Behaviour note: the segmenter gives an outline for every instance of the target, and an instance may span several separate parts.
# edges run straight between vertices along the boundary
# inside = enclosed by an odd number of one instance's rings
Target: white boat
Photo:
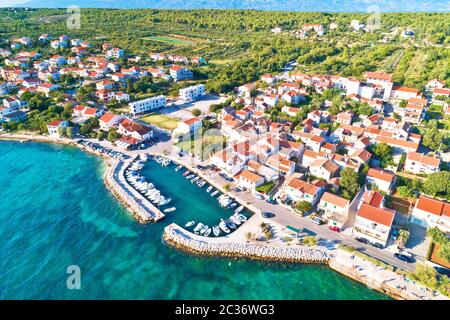
[[[177,172],[184,166],[180,165],[177,167],[176,167],[175,171]]]
[[[213,229],[213,233],[216,237],[219,236],[220,232],[220,228],[217,226],[213,226],[212,231]]]
[[[193,231],[195,232],[193,233],[198,233],[204,226],[202,223],[198,223],[196,227],[195,227]]]
[[[207,182],[203,180],[203,182],[202,180],[199,184],[198,182],[198,185],[200,188],[204,186],[206,183]]]
[[[239,220],[239,221],[243,222],[247,221],[247,217],[242,214],[238,214],[237,216]]]
[[[212,231],[212,230],[209,226],[208,229],[204,232],[203,236],[208,237]]]
[[[229,221],[235,224],[235,225],[239,225],[242,223],[234,216],[230,216],[229,219]]]
[[[230,233],[230,231],[226,225],[224,220],[222,218],[219,224],[219,227],[222,231],[226,233]]]
[[[160,205],[158,206],[163,206],[168,204],[170,203],[172,199],[171,198],[167,198],[169,199],[166,199],[158,204]]]
[[[202,236],[209,228],[209,226],[205,225],[204,225],[199,232]]]
[[[174,207],[170,207],[172,208],[165,209],[164,212],[166,213],[175,211],[177,209]],[[191,222],[196,223],[194,221]]]
[[[209,186],[206,190],[207,193],[210,193],[212,191],[213,187],[214,186]]]
[[[211,195],[213,197],[219,193],[219,191],[217,190],[213,192],[209,195]]]
[[[188,228],[194,225],[195,223],[195,221],[190,221],[186,223],[185,226],[186,227]]]
[[[237,214],[241,212],[244,208],[245,207],[241,205],[240,207],[235,210],[236,215]]]
[[[231,229],[235,229],[237,228],[236,224],[235,224],[231,221],[229,220],[225,220],[227,221],[224,221],[227,227]]]
[[[191,181],[191,183],[195,182],[201,177],[196,176],[198,177],[193,178]]]
[[[195,174],[190,174],[192,175],[188,175],[186,178],[190,180],[191,179],[195,177]]]

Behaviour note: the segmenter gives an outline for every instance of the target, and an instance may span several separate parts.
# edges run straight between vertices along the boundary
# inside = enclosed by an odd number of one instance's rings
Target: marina
[[[127,173],[127,177],[138,191],[142,193],[155,205],[162,209],[164,213],[172,212],[170,216],[177,221],[182,221],[180,225],[196,234],[206,237],[220,237],[231,233],[239,228],[248,218],[249,213],[243,206],[239,206],[235,200],[216,189],[204,179],[182,165],[160,155],[149,155],[146,162],[142,159],[136,160]],[[202,208],[195,208],[190,205],[189,200],[194,197],[202,201]],[[155,174],[157,166],[166,173],[164,179]]]

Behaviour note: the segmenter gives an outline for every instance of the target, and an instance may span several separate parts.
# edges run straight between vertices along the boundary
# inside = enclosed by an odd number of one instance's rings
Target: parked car
[[[394,256],[395,257],[400,260],[405,262],[410,263],[414,262],[412,255],[405,253],[395,253]]]
[[[259,199],[262,200],[266,199],[265,198],[263,194],[262,196],[262,194],[258,192],[254,192],[254,196]]]
[[[238,192],[242,192],[248,190],[246,188],[241,186],[237,186],[236,189]]]
[[[229,182],[233,182],[234,180],[234,179],[228,176],[224,173],[220,173],[219,176],[220,176],[224,179]]]
[[[319,225],[321,225],[325,223],[325,222],[322,218],[318,217],[315,217],[311,218],[311,221],[316,224]]]
[[[370,243],[371,245],[377,248],[382,249],[384,248],[384,246],[378,243]]]
[[[357,239],[355,240],[361,243],[368,244],[368,240],[364,238],[358,237],[354,238]]]
[[[434,266],[434,269],[439,273],[443,275],[449,276],[450,278],[450,269],[443,267],[438,266]]]

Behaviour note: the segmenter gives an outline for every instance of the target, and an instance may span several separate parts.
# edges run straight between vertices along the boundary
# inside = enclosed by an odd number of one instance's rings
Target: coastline
[[[190,232],[175,224],[171,224],[165,228],[162,237],[167,244],[183,251],[199,255],[212,256],[235,257],[273,262],[310,263],[323,264],[327,264],[330,269],[351,279],[366,285],[371,288],[398,300],[424,300],[417,296],[413,296],[390,285],[373,278],[368,277],[367,275],[359,274],[347,264],[336,260],[334,255],[329,255],[318,249],[309,248],[307,249],[280,251],[280,247],[277,248],[267,249],[268,245],[249,245],[245,243],[238,243],[236,247],[226,247],[224,243],[210,246],[199,240],[194,237],[188,241],[180,241],[180,235],[185,235]],[[101,157],[105,160],[106,168],[103,177],[105,185],[113,195],[135,218],[140,223],[147,223],[152,220],[145,219],[136,211],[134,207],[126,198],[122,196],[110,179],[113,175],[114,169],[120,161],[101,154],[79,145],[72,140],[41,135],[25,134],[10,134],[0,133],[0,140],[28,142],[26,141],[52,143],[77,147],[81,150]],[[210,183],[210,179],[206,178],[196,169],[171,157],[167,157],[172,160],[181,164],[202,177]],[[260,211],[256,208],[249,208],[250,206],[240,199],[236,198],[238,202],[255,212]],[[320,251],[322,254],[307,256],[314,251]],[[448,299],[447,297],[440,295],[437,299]],[[219,189],[224,193],[228,193],[219,186]],[[393,274],[391,276],[397,275],[396,273],[385,270]]]

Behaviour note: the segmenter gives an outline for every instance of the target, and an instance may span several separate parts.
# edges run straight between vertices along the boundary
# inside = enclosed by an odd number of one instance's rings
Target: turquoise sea
[[[386,299],[387,297],[336,273],[323,266],[271,264],[251,261],[191,256],[166,246],[161,240],[162,229],[170,222],[184,223],[194,217],[211,224],[226,213],[207,194],[188,182],[173,170],[151,164],[143,170],[159,187],[172,195],[174,204],[179,209],[168,216],[166,220],[156,225],[140,225],[119,205],[104,186],[101,175],[104,168],[102,160],[72,147],[35,143],[0,142],[0,299]],[[69,265],[78,265],[81,270],[81,290],[69,290],[66,285],[67,274],[66,270]]]

